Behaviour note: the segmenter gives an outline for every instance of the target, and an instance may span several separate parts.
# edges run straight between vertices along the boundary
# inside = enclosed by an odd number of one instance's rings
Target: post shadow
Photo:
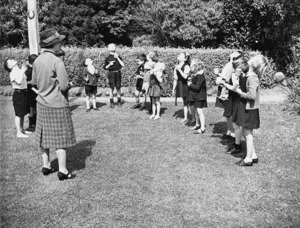
[[[67,170],[71,172],[75,170],[80,170],[85,168],[86,166],[86,159],[90,156],[92,155],[92,150],[96,143],[96,141],[94,140],[84,140],[79,142],[75,145],[71,147],[66,149],[67,157]],[[51,167],[58,170],[58,162],[57,158],[51,162]]]

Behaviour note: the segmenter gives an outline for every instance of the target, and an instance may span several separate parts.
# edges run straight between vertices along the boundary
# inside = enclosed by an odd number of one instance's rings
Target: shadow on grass
[[[100,108],[107,105],[107,103],[97,102],[96,103],[96,107],[99,108]]]
[[[74,171],[75,170],[80,170],[85,168],[86,166],[86,159],[90,156],[92,155],[92,150],[95,145],[96,145],[96,141],[94,140],[84,140],[82,141],[81,141],[75,145],[67,149],[67,167],[70,172]],[[51,162],[51,167],[52,167],[58,170],[58,162],[57,158]]]
[[[184,117],[184,113],[183,108],[180,109],[174,112],[173,117],[176,118],[183,118]]]
[[[70,106],[70,108],[71,112],[77,109],[80,105],[74,105]]]

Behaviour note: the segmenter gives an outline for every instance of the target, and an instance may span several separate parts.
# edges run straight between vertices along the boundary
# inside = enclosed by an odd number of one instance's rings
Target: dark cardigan
[[[204,74],[196,74],[192,79],[192,83],[189,87],[188,96],[187,100],[190,101],[196,101],[203,100],[207,100],[207,95],[206,82]]]

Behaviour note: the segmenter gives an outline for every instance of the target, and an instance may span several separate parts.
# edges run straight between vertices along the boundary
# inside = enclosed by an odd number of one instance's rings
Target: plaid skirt
[[[60,149],[69,147],[75,144],[76,142],[75,134],[73,124],[71,117],[71,112],[69,107],[59,108],[52,108],[44,106],[37,102],[37,120],[35,133],[35,137],[37,144],[41,147],[46,149],[51,148]]]

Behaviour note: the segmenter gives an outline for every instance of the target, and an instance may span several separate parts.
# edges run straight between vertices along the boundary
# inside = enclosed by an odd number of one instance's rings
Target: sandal
[[[68,179],[72,179],[76,177],[76,175],[74,174],[69,173],[69,172],[66,174],[59,172],[58,171],[58,175],[57,175],[59,180],[62,181]]]

